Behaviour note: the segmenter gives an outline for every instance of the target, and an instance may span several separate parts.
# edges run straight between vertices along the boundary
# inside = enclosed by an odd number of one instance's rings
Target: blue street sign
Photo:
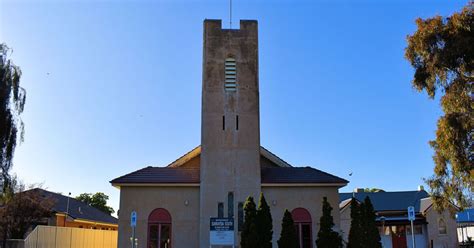
[[[136,211],[132,211],[131,214],[131,227],[136,227],[137,218],[137,214]]]
[[[408,220],[413,221],[415,220],[415,210],[413,206],[409,206],[408,209]]]

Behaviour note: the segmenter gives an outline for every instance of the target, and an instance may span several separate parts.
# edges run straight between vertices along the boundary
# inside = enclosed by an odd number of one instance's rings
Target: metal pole
[[[69,192],[67,200],[67,201],[66,216],[64,222],[64,227],[66,227],[66,223],[68,215],[69,207],[69,201],[71,193],[72,192]]]
[[[136,248],[135,243],[135,227],[132,227],[132,231],[133,229],[132,234],[132,248]]]
[[[412,219],[411,224],[412,239],[412,247],[415,248],[416,248],[415,244],[414,229],[413,221]]]

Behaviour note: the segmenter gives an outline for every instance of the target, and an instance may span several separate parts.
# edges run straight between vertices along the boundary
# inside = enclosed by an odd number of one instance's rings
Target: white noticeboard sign
[[[131,214],[131,227],[136,227],[137,218],[137,214],[136,211],[132,211]]]
[[[211,218],[210,221],[210,244],[213,245],[234,245],[234,222],[233,218]]]
[[[413,206],[409,206],[408,209],[408,220],[413,221],[415,220],[415,211]]]

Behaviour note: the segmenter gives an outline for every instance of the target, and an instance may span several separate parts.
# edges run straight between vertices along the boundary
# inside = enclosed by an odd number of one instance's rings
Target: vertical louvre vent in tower
[[[236,91],[236,62],[234,58],[226,58],[225,61],[225,90],[228,91]]]

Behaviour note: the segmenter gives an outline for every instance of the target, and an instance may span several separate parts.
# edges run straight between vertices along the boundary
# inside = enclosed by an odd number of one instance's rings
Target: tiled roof
[[[168,184],[176,183],[183,184],[189,183],[190,184],[200,182],[200,172],[199,168],[161,167],[146,167],[146,168],[139,170],[118,178],[111,181],[112,184],[151,184],[155,183]],[[310,167],[274,167],[270,168],[261,168],[261,179],[262,183],[286,184],[289,183],[330,183],[347,184],[346,180]]]
[[[194,183],[200,183],[200,168],[191,168],[169,167],[152,167],[150,166],[139,170],[120,177],[115,179],[110,182],[113,184],[132,184],[137,183],[142,184],[165,183],[175,183],[179,184]]]
[[[339,194],[341,202],[353,197],[353,194],[358,201],[363,202],[366,196],[369,197],[374,207],[375,211],[406,211],[409,206],[415,206],[415,212],[420,212],[420,203],[421,199],[428,197],[429,195],[426,191],[422,190],[420,191],[410,191],[388,192],[372,192],[350,193],[341,193]]]
[[[278,183],[282,184],[291,183],[327,183],[346,184],[349,182],[346,180],[316,169],[310,167],[274,167],[272,168],[262,168],[261,173],[261,177],[262,183]]]
[[[53,208],[53,212],[64,213],[68,212],[69,216],[75,219],[80,219],[87,220],[95,222],[100,222],[114,224],[118,224],[118,220],[114,217],[95,208],[90,206],[89,205],[74,198],[69,197],[56,193],[37,188],[31,190],[41,194],[42,198],[47,198],[52,199],[54,203]],[[67,212],[67,202],[68,198],[69,198],[69,208]]]

